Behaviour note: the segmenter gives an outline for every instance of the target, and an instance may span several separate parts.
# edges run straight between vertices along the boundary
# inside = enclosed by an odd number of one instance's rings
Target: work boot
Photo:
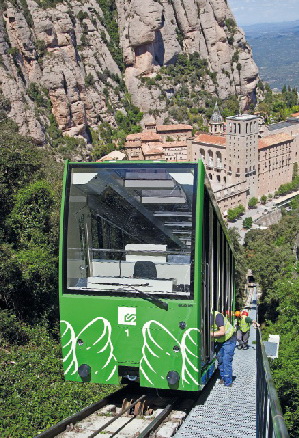
[[[224,380],[222,379],[220,379],[219,382],[220,384],[224,384]]]
[[[240,343],[237,347],[238,350],[241,350],[243,347],[242,343],[241,345]]]

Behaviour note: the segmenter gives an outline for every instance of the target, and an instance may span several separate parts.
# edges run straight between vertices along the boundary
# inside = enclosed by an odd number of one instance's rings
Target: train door
[[[225,237],[223,232],[221,229],[220,236],[220,289],[219,291],[220,295],[219,306],[218,311],[221,312],[224,310],[224,306],[225,300],[224,301],[225,293]]]
[[[202,268],[202,283],[201,306],[201,331],[202,335],[201,340],[201,352],[202,364],[203,366],[211,360],[211,338],[210,334],[211,328],[211,311],[213,304],[213,299],[211,291],[213,290],[214,279],[213,272],[214,272],[213,265],[213,230],[214,232],[213,221],[214,217],[213,208],[210,202],[207,190],[205,188],[204,197],[203,222],[203,235]]]
[[[213,287],[211,292],[212,294],[212,308],[219,311],[220,307],[220,267],[220,224],[215,214],[214,216],[213,225],[213,270],[212,274],[213,276]],[[213,356],[215,343],[211,339],[211,356]]]

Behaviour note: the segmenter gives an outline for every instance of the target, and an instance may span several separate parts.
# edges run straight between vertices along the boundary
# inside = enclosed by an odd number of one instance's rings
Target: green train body
[[[205,385],[215,370],[214,344],[210,337],[211,323],[211,310],[232,313],[234,300],[234,259],[219,212],[210,190],[202,163],[134,162],[106,162],[102,163],[66,163],[61,215],[60,274],[59,289],[60,297],[61,339],[65,379],[73,381],[89,381],[105,384],[119,384],[119,376],[140,382],[141,386],[165,389],[198,391]]]

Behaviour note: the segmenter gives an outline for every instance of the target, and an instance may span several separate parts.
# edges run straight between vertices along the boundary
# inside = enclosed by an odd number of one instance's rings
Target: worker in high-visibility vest
[[[227,387],[231,387],[233,383],[232,368],[232,363],[235,350],[236,342],[236,336],[235,329],[231,323],[229,322],[228,318],[219,312],[212,312],[211,319],[211,336],[215,342],[215,348],[219,371],[220,371],[220,383]]]
[[[252,324],[256,327],[260,325],[254,320],[249,317],[248,311],[244,310],[243,310],[240,315],[236,315],[237,323],[237,337],[238,345],[237,347],[240,351],[240,349],[244,349],[244,350],[248,349],[248,343],[250,332],[250,328]]]

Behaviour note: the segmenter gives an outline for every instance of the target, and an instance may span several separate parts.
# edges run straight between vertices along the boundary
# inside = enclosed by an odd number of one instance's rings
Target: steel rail
[[[98,434],[108,427],[110,424],[114,422],[138,403],[146,398],[146,395],[143,395],[140,397],[134,402],[125,408],[121,410],[121,412],[115,416],[110,420],[95,431],[86,438],[93,438]]]
[[[139,434],[137,438],[144,438],[148,437],[150,433],[154,431],[170,413],[174,405],[177,401],[177,397],[172,403],[168,404],[165,408],[143,431]]]
[[[99,401],[91,405],[86,407],[80,411],[68,417],[60,422],[32,438],[54,438],[60,433],[65,432],[67,425],[74,424],[84,419],[111,402],[116,396],[123,397],[129,389],[125,387],[115,392],[110,394]]]

